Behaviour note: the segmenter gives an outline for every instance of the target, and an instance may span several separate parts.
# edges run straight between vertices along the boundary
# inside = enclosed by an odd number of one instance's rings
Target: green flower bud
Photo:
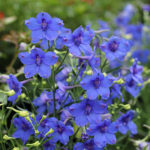
[[[35,134],[38,135],[39,133],[39,131],[37,130],[35,130]]]
[[[33,147],[37,147],[41,144],[39,143],[41,142],[37,141],[35,143],[29,144],[25,144],[28,146]]]
[[[91,70],[89,70],[84,73],[87,75],[92,75],[93,73],[93,71]]]
[[[24,94],[23,92],[20,96],[21,99],[24,99],[26,96],[25,92]]]
[[[118,80],[113,82],[119,84],[123,84],[124,82],[125,81],[121,78]]]
[[[45,135],[45,137],[48,135],[53,133],[55,131],[51,128]]]
[[[107,75],[104,71],[103,75],[106,77]]]
[[[68,77],[66,81],[69,82],[73,81],[72,80],[71,77]]]
[[[127,110],[131,109],[131,108],[130,104],[127,104],[123,105],[125,104],[121,104],[119,105],[123,107],[123,108]]]
[[[5,93],[6,94],[9,96],[13,96],[15,93],[15,91],[13,90],[11,90]]]
[[[8,140],[15,139],[15,138],[7,136],[9,135],[4,135],[3,138],[4,140]]]
[[[85,93],[83,96],[84,100],[85,99],[87,98],[87,94]]]

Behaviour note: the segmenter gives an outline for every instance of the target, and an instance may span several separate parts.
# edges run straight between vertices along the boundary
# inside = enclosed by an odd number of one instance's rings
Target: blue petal
[[[40,44],[41,48],[46,49],[50,48],[49,47],[48,44],[48,40],[46,39],[42,39],[41,43]]]
[[[41,77],[44,78],[48,78],[51,74],[51,70],[50,66],[43,64],[41,64],[38,72]]]
[[[40,28],[40,30],[36,30],[31,32],[31,35],[32,43],[36,43],[40,41],[43,37],[43,32]]]
[[[115,144],[116,142],[116,138],[114,134],[110,134],[106,133],[105,135],[107,143],[110,144]]]
[[[69,46],[69,51],[72,55],[79,56],[81,55],[81,53],[78,47],[74,45],[70,47]]]
[[[25,77],[28,78],[29,78],[35,75],[38,71],[38,66],[37,68],[36,64],[31,64],[33,65],[26,65],[24,69]]]
[[[45,34],[45,37],[46,39],[51,41],[56,39],[58,35],[58,32],[57,31],[47,30]]]
[[[132,121],[131,120],[128,124],[128,127],[132,134],[137,134],[137,128],[136,124]]]
[[[87,117],[83,115],[79,116],[78,115],[75,119],[76,124],[79,126],[85,126],[88,122]]]
[[[30,30],[38,30],[42,27],[41,26],[37,21],[35,18],[30,18],[29,20],[25,20],[25,24],[28,28]]]
[[[105,147],[107,143],[106,142],[107,139],[106,139],[105,135],[101,134],[96,134],[94,137],[94,141],[96,145],[100,148],[101,148]]]
[[[33,60],[28,52],[22,52],[21,54],[20,52],[18,56],[20,60],[23,64],[25,64],[29,65],[34,63],[35,62],[34,59]]]
[[[44,64],[48,65],[52,65],[56,64],[58,57],[56,54],[57,53],[51,52],[47,52],[46,54],[45,52],[45,57],[43,61]]]

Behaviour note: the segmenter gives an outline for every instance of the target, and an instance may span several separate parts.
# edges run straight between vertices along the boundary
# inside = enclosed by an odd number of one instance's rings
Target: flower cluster
[[[137,42],[141,40],[142,25],[138,25],[136,29],[134,25],[129,25],[130,20],[135,11],[131,5],[128,5],[116,19],[116,23],[121,30],[123,29],[124,34],[129,34],[133,36],[129,40],[116,30],[112,36],[110,36],[110,31],[106,34],[107,30],[112,29],[103,21],[99,21],[100,27],[100,31],[94,31],[89,24],[85,29],[81,26],[74,30],[73,32],[69,29],[65,28],[62,20],[58,18],[53,18],[47,13],[43,12],[38,14],[35,18],[31,18],[24,23],[31,32],[31,37],[32,43],[36,45],[25,52],[19,53],[19,59],[24,65],[24,72],[25,78],[29,78],[33,81],[33,85],[38,84],[33,90],[33,98],[30,105],[35,109],[21,110],[29,113],[24,115],[19,112],[20,117],[14,119],[13,123],[16,129],[12,136],[15,138],[20,138],[25,146],[35,146],[39,142],[39,147],[48,150],[60,149],[89,150],[102,150],[106,147],[113,146],[117,142],[118,136],[118,132],[124,135],[128,133],[132,135],[137,134],[137,127],[133,120],[136,116],[136,112],[132,110],[128,110],[132,107],[128,103],[128,99],[123,95],[128,95],[128,97],[135,98],[139,95],[141,89],[144,81],[142,76],[143,68],[139,61],[144,62],[142,56],[136,52],[131,55],[132,50]],[[15,76],[11,75],[7,81],[10,89],[15,90],[15,95],[11,96],[7,99],[14,104],[16,99],[22,92],[22,88],[24,81],[19,82]],[[30,137],[34,137],[37,143],[30,144],[32,141]],[[40,42],[40,49],[38,46]]]

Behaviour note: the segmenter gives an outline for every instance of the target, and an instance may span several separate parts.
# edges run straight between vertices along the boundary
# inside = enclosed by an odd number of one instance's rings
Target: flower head
[[[114,36],[113,36],[108,40],[110,41],[102,43],[100,47],[101,47],[102,50],[105,54],[107,59],[110,61],[118,60],[123,61],[124,57],[125,57],[127,52],[129,51],[130,47],[130,45],[128,41],[122,38]]]
[[[38,73],[42,78],[47,78],[51,75],[51,71],[50,66],[55,64],[57,62],[57,58],[58,58],[54,52],[48,52],[46,53],[39,48],[35,48],[31,50],[31,53],[25,52],[23,52],[19,54],[19,58],[24,65],[25,63],[24,73],[25,71],[25,77],[28,78],[29,78],[33,76]]]
[[[112,84],[112,83],[107,76],[105,77],[102,73],[98,72],[99,73],[94,73],[93,75],[89,76],[85,76],[80,83],[81,87],[85,90],[87,91],[87,97],[90,99],[96,99],[98,95],[100,95],[105,99],[109,98],[110,91],[109,88]]]
[[[81,103],[71,105],[69,109],[71,114],[72,114],[73,117],[75,117],[75,121],[78,126],[85,126],[87,123],[92,122],[93,119],[99,116],[101,116],[99,115],[107,112],[107,105],[103,103],[102,103],[99,101],[95,101],[87,99],[80,102]]]
[[[15,118],[13,121],[14,126],[18,129],[13,134],[12,136],[16,138],[20,138],[23,142],[23,144],[25,144],[30,136],[31,135],[35,132],[34,131],[31,124],[24,118],[22,117],[18,117],[20,118]]]
[[[16,77],[15,76],[10,74],[9,76],[9,80],[8,78],[7,83],[10,89],[15,91],[15,94],[14,95],[9,97],[8,100],[9,101],[10,101],[14,104],[15,101],[20,94],[21,96],[22,88],[22,83],[18,81]]]

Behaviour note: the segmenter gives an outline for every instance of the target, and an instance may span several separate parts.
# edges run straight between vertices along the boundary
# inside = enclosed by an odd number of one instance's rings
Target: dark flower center
[[[12,82],[12,89],[16,92],[20,91],[19,90],[19,89],[18,85],[14,82]]]
[[[105,133],[107,129],[107,125],[105,124],[101,125],[99,128],[101,133]]]
[[[93,142],[90,142],[85,144],[85,148],[88,150],[93,150],[94,144]]]
[[[40,65],[42,62],[42,61],[41,57],[37,54],[35,58],[36,63],[39,67]]]
[[[26,131],[30,129],[29,125],[27,123],[23,122],[22,123],[21,128],[22,126],[23,131]]]
[[[88,116],[91,112],[92,110],[92,107],[88,104],[86,104],[85,112]]]
[[[47,120],[46,119],[44,120],[40,123],[41,127],[45,128],[46,126]]]
[[[74,37],[74,41],[75,45],[79,46],[81,44],[82,38],[82,34],[81,33],[76,37]]]
[[[59,124],[57,127],[57,132],[61,134],[63,133],[64,129],[64,127],[61,127]]]
[[[48,25],[45,19],[43,17],[42,21],[41,26],[44,31],[47,29]]]
[[[134,86],[134,80],[132,78],[128,83],[129,88],[130,87]]]
[[[138,73],[138,71],[136,67],[133,68],[133,73],[134,75]]]
[[[96,89],[100,87],[100,82],[101,82],[99,78],[96,78],[93,82],[93,84]]]
[[[124,125],[127,125],[129,121],[129,116],[124,116],[126,117],[123,117],[121,121],[122,121]]]
[[[110,42],[108,46],[110,50],[110,51],[115,52],[118,48],[119,46],[117,42],[115,41],[111,41],[113,42]]]

